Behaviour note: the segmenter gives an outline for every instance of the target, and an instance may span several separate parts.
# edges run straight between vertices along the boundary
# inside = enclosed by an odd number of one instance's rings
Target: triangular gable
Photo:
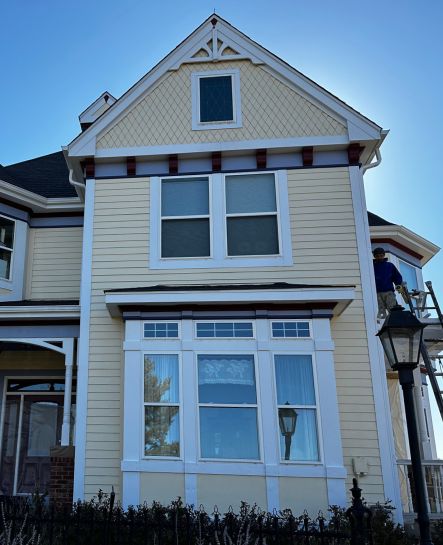
[[[176,71],[180,71],[183,65],[211,63],[216,65],[230,61],[247,61],[258,66],[272,74],[284,84],[310,103],[315,111],[316,108],[346,128],[346,141],[372,141],[381,139],[381,128],[338,99],[256,43],[218,16],[214,15],[209,18],[125,94],[87,130],[76,138],[69,146],[69,156],[95,155],[97,148],[97,136],[101,147],[105,147],[105,135],[112,132],[112,128],[133,111],[139,103],[144,101],[148,93],[156,88],[161,80],[165,80]],[[342,136],[342,128],[334,132]],[[146,149],[151,144],[145,143]],[[149,150],[145,150],[149,155]]]

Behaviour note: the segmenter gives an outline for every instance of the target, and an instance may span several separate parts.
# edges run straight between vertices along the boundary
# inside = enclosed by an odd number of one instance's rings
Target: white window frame
[[[315,409],[316,413],[316,428],[317,434],[318,460],[283,460],[280,448],[280,432],[279,425],[277,425],[278,435],[276,439],[277,441],[281,464],[290,465],[323,465],[324,456],[323,453],[322,433],[320,413],[320,405],[318,391],[318,380],[316,360],[316,354],[312,351],[308,351],[304,352],[299,350],[272,350],[273,384],[277,424],[279,424],[278,411],[282,406],[278,404],[277,385],[277,380],[275,362],[275,356],[279,355],[294,356],[310,356],[312,365],[314,392],[316,405],[289,405],[288,408],[301,409]]]
[[[177,350],[144,350],[142,353],[142,359],[141,363],[142,369],[141,392],[141,398],[142,402],[141,407],[141,420],[142,424],[141,435],[141,444],[142,450],[140,454],[140,459],[151,460],[162,460],[179,461],[183,459],[183,406],[182,371],[182,352]],[[145,455],[145,428],[146,424],[145,417],[145,406],[179,406],[179,424],[180,428],[179,433],[179,456],[165,456]],[[145,357],[151,355],[176,355],[178,359],[178,381],[179,403],[145,402],[144,395],[145,394],[144,387]]]
[[[401,275],[401,263],[413,268],[414,269],[417,287],[418,291],[423,289],[423,284],[421,276],[421,269],[415,265],[414,265],[403,259],[399,258],[398,259],[398,268]],[[416,289],[411,286],[407,286],[409,290],[414,289]]]
[[[9,277],[0,277],[0,285],[5,282],[9,283],[12,281],[13,275],[14,260],[16,243],[17,227],[17,221],[14,219],[3,214],[0,214],[0,217],[5,219],[13,223],[13,243],[11,248],[5,246],[4,244],[0,249],[1,249],[10,253]]]
[[[208,175],[151,177],[150,182],[151,192],[150,221],[149,269],[216,268],[264,267],[269,266],[289,266],[293,265],[292,246],[287,181],[287,173],[284,169],[274,171],[266,171],[266,174],[274,174],[276,191],[277,217],[280,253],[276,255],[228,256],[227,251],[225,183],[225,174],[219,173],[213,173]],[[161,186],[162,180],[170,179],[191,178],[199,179],[209,177],[209,209],[210,257],[196,257],[162,258],[161,253],[161,224],[162,220],[161,211]],[[262,173],[255,171],[248,171],[237,175],[259,175]],[[229,177],[238,174],[229,172]]]
[[[194,367],[196,390],[196,400],[195,400],[197,415],[197,454],[198,460],[203,462],[234,463],[263,463],[263,444],[261,420],[260,386],[258,368],[258,354],[251,346],[251,350],[239,350],[231,349],[227,350],[222,348],[218,350],[212,350],[196,349],[194,352]],[[200,407],[219,408],[256,408],[257,432],[259,458],[254,459],[232,458],[233,459],[221,458],[206,458],[201,455],[201,446]],[[253,356],[254,360],[254,371],[256,395],[256,404],[248,404],[244,403],[236,404],[208,403],[200,403],[199,399],[198,376],[198,355],[219,355],[223,356],[238,355]]]
[[[308,319],[286,319],[271,319],[269,324],[270,328],[270,338],[273,340],[288,342],[286,341],[295,341],[312,340],[312,321]],[[309,327],[309,337],[275,337],[273,334],[273,327],[272,327],[274,323],[308,323]]]
[[[208,130],[217,129],[238,128],[242,127],[241,99],[240,86],[240,69],[229,69],[227,70],[219,70],[199,72],[192,72],[191,77],[192,115],[192,130]],[[233,120],[221,121],[216,121],[200,122],[200,78],[219,77],[221,76],[230,76],[232,85],[233,116]]]
[[[198,320],[194,320],[194,339],[201,341],[234,341],[238,342],[245,341],[252,341],[256,339],[256,331],[255,324],[253,319],[238,320],[220,319],[215,320],[203,319]],[[235,324],[240,323],[250,323],[252,326],[252,336],[250,337],[199,337],[197,334],[197,324],[201,323],[231,323]]]
[[[142,339],[149,342],[158,341],[179,341],[181,338],[181,322],[176,320],[145,320],[142,325]],[[145,337],[145,324],[160,324],[158,323],[165,324],[173,324],[177,325],[177,330],[178,332],[177,337],[155,337],[157,336],[151,337]]]

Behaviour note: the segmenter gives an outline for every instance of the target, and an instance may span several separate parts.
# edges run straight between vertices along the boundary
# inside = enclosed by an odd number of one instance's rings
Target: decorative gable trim
[[[380,127],[277,57],[233,27],[218,16],[213,16],[201,25],[185,40],[131,88],[107,111],[90,127],[69,144],[69,157],[84,157],[96,154],[96,137],[119,121],[128,111],[142,100],[147,92],[159,83],[168,72],[177,70],[183,63],[214,62],[235,58],[236,60],[247,59],[263,68],[301,94],[305,93],[309,100],[346,121],[349,135],[347,141],[379,141],[382,139]],[[211,20],[218,20],[215,26]],[[211,57],[205,57],[205,53]]]

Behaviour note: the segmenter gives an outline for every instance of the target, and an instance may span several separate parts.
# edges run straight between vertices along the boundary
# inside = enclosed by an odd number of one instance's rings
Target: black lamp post
[[[279,408],[279,422],[280,430],[282,434],[285,438],[285,460],[290,460],[290,450],[291,446],[292,438],[295,432],[296,423],[297,419],[297,414],[295,410],[289,407]],[[286,405],[289,405],[289,402],[286,402]]]
[[[412,470],[416,494],[417,519],[419,527],[421,545],[432,545],[430,526],[426,497],[426,488],[421,459],[418,430],[415,411],[413,391],[414,383],[413,371],[418,366],[424,325],[409,311],[404,310],[400,305],[396,305],[390,312],[378,334],[383,346],[388,361],[393,370],[398,371],[399,381],[402,385],[411,458]]]

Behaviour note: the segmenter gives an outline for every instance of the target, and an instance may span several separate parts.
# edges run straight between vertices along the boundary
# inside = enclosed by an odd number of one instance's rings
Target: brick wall
[[[50,457],[51,465],[50,473],[49,496],[50,500],[57,506],[71,505],[73,500],[74,463],[74,446],[66,447],[55,447],[51,449]]]

